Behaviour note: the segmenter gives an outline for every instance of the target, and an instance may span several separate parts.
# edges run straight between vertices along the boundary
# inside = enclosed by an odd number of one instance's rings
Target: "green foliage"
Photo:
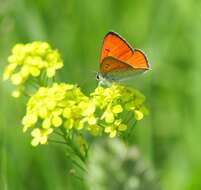
[[[59,50],[65,63],[63,71],[59,73],[59,78],[69,83],[79,84],[85,92],[91,92],[96,86],[95,76],[92,71],[98,70],[98,60],[102,39],[105,33],[110,30],[114,30],[127,39],[130,44],[145,51],[151,64],[152,71],[130,81],[130,86],[135,86],[146,94],[150,109],[150,116],[143,120],[136,129],[134,135],[129,138],[138,146],[144,159],[152,163],[159,172],[162,188],[166,190],[194,190],[201,189],[200,181],[201,165],[200,137],[201,131],[200,109],[201,105],[200,99],[201,89],[200,83],[201,79],[200,71],[201,67],[201,46],[199,42],[201,30],[200,13],[201,2],[189,0],[151,1],[128,0],[124,1],[116,0],[102,0],[92,1],[70,0],[48,1],[32,0],[28,1],[22,0],[1,0],[0,5],[0,72],[2,76],[12,46],[17,43],[25,43],[35,41],[47,41]],[[34,149],[29,145],[30,138],[21,132],[20,119],[24,116],[25,104],[23,99],[15,100],[9,97],[13,88],[8,82],[0,83],[0,135],[0,189],[46,189],[50,190],[61,189],[84,189],[83,184],[68,174],[71,164],[63,156],[63,150],[51,145]]]

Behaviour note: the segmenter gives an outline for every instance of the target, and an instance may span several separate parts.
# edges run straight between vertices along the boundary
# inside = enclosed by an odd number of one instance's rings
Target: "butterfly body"
[[[103,83],[109,82],[109,83],[126,79],[131,77],[137,74],[142,73],[148,70],[149,70],[149,66],[148,61],[145,55],[142,51],[137,49],[133,49],[124,39],[117,34],[113,32],[109,32],[104,38],[101,52],[100,61],[100,66],[99,71],[97,75],[97,79]]]

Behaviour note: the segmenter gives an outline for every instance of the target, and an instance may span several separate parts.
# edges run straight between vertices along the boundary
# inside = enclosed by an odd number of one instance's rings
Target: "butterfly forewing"
[[[103,41],[102,49],[101,54],[100,60],[100,64],[102,64],[103,59],[106,57],[111,56],[118,59],[122,61],[125,61],[131,57],[133,53],[133,51],[132,49],[125,40],[124,40],[117,34],[113,32],[109,32],[105,37]]]
[[[133,67],[135,69],[143,69],[148,70],[149,68],[148,60],[147,59],[144,53],[140,50],[136,50],[138,49],[134,50],[133,55],[125,62],[127,63]]]

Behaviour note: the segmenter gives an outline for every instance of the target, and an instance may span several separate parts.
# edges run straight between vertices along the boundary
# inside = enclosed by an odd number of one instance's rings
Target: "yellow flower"
[[[109,126],[105,128],[105,132],[108,133],[109,133],[109,137],[112,138],[116,136],[117,132],[117,130],[113,127]]]
[[[36,77],[40,75],[40,70],[37,66],[35,67],[33,66],[29,68],[29,70],[32,76]],[[25,76],[26,76],[26,75],[25,74]]]
[[[18,85],[22,83],[23,80],[21,75],[18,73],[14,74],[13,74],[11,78],[11,80],[14,85]]]
[[[25,65],[23,66],[22,67],[20,71],[20,75],[24,78],[27,78],[30,73],[30,69],[29,66]]]
[[[2,78],[4,81],[9,79],[11,75],[12,72],[8,70],[5,70],[3,74],[3,77]]]
[[[89,126],[90,125],[95,125],[97,123],[97,119],[93,116],[95,115],[92,115],[87,118]]]
[[[50,78],[54,76],[55,74],[55,69],[51,67],[46,70],[48,78]]]
[[[135,119],[138,120],[142,120],[144,116],[142,112],[138,110],[135,110],[134,113],[135,115]]]
[[[63,122],[61,118],[62,117],[56,116],[54,116],[52,120],[52,124],[54,127],[58,127],[61,126],[62,122]]]
[[[118,133],[118,132],[122,132],[126,130],[127,129],[127,125],[126,125],[122,123],[121,124],[121,120],[117,120],[111,125],[106,127],[105,130],[106,133],[109,133],[109,137],[111,138],[115,137]]]
[[[121,113],[123,110],[122,106],[118,104],[116,105],[112,108],[112,112],[116,114]]]
[[[39,109],[38,114],[41,118],[46,118],[48,114],[47,108],[43,106],[44,107],[40,107]]]
[[[104,111],[101,117],[101,121],[102,120],[104,119],[106,123],[113,123],[115,119],[115,115],[113,113],[110,109],[110,106],[107,106],[107,108],[105,112]]]
[[[51,127],[51,119],[49,118],[45,118],[42,123],[42,128],[47,129]]]
[[[31,142],[32,147],[33,146],[37,146],[39,144],[45,144],[47,143],[48,135],[52,133],[53,131],[53,129],[52,128],[46,129],[41,129],[38,128],[34,129],[31,133],[31,134],[33,138]]]
[[[27,127],[31,127],[32,126],[37,122],[38,118],[36,114],[32,113],[33,114],[29,114],[23,117],[22,123],[25,127],[24,131],[25,130],[26,132]]]
[[[63,116],[66,118],[70,118],[72,115],[72,109],[71,109],[68,107],[66,107],[63,111]]]
[[[69,119],[64,122],[64,127],[67,129],[72,129],[74,124],[74,120],[73,119]]]
[[[95,112],[96,108],[96,106],[94,104],[85,102],[81,102],[79,106],[80,106],[80,107],[85,109],[83,113],[84,116],[88,116],[93,114]]]
[[[19,90],[16,90],[12,92],[12,96],[16,98],[20,97],[21,93]]]
[[[46,106],[48,110],[54,110],[56,106],[56,101],[53,99],[48,99],[47,97],[46,102]]]
[[[89,125],[87,129],[88,129],[90,133],[94,136],[97,136],[102,134],[102,130],[103,130],[101,126],[97,125]]]

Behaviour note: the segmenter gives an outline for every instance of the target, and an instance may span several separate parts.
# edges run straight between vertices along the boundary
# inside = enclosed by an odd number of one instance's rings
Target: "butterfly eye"
[[[99,80],[100,80],[100,77],[98,71],[96,74],[96,79]]]

